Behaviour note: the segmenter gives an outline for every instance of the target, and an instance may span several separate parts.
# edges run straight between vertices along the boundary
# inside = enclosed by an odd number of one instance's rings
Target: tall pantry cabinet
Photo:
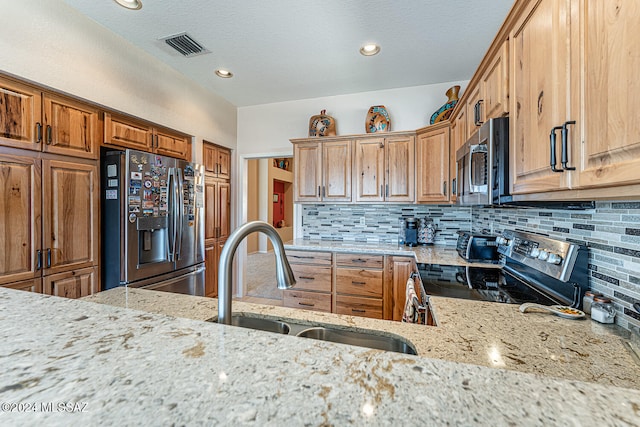
[[[99,142],[102,126],[98,110],[92,106],[0,76],[0,213],[0,286],[74,298],[91,294],[99,289],[98,273],[99,219],[98,162]]]
[[[221,251],[230,233],[230,210],[231,196],[230,192],[231,158],[231,151],[225,148],[203,141],[203,155],[205,170],[205,264],[206,268],[205,279],[205,295],[209,297],[218,297],[218,267]]]

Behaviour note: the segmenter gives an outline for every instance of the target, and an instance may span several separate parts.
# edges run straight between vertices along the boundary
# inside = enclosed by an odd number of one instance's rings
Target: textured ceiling
[[[470,79],[512,4],[514,0],[402,0],[398,1],[364,0],[347,1],[343,0],[235,0],[223,2],[216,0],[143,0],[143,9],[129,12],[111,0],[63,0],[68,4],[145,51],[239,107],[260,104]],[[186,59],[158,39],[186,31],[211,52]],[[375,42],[381,45],[381,52],[372,58],[359,55],[359,47],[366,42]],[[214,75],[215,68],[226,68],[234,73],[233,79],[221,79]]]

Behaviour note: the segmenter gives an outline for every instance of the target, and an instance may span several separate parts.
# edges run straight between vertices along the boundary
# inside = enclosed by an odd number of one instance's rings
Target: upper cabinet
[[[632,35],[640,25],[640,7],[634,2],[615,2],[603,0],[543,0],[530,2],[511,30],[511,134],[513,193],[523,195],[534,193],[531,197],[580,198],[635,196],[640,194],[638,187],[625,187],[631,184],[640,184],[640,127],[634,119],[640,109],[640,100],[630,88],[640,72],[640,41]],[[549,191],[581,190],[560,192],[556,197]]]
[[[214,145],[204,140],[203,145],[203,152],[205,171],[207,176],[225,179],[230,179],[230,175],[231,153],[229,149]]]
[[[450,136],[450,156],[449,160],[450,166],[450,170],[449,174],[450,178],[450,202],[457,202],[457,191],[458,183],[456,157],[456,152],[467,141],[466,124],[466,108],[460,108],[452,119],[451,121]]]
[[[191,161],[191,147],[190,138],[186,135],[156,126],[137,119],[110,113],[104,113],[104,139],[103,144],[107,146],[115,146],[160,154]]]
[[[571,0],[542,0],[531,2],[513,26],[510,33],[511,49],[510,132],[511,166],[514,194],[566,189],[569,184],[566,173],[562,171],[556,154],[561,143],[558,132],[565,123],[575,119],[579,111],[572,111],[570,102],[572,77],[570,71],[571,47],[570,38],[577,23],[572,21],[570,13]],[[573,146],[577,142],[575,129],[573,125],[566,128],[566,141]]]
[[[98,159],[99,143],[102,123],[99,118],[99,111],[90,105],[59,95],[42,91],[33,87],[0,76],[0,144],[12,147],[91,159]]]
[[[440,202],[448,202],[450,198],[449,168],[450,164],[450,125],[447,121],[434,125],[417,131],[416,152],[417,163],[416,170],[416,198],[417,202],[425,202],[429,203]]]
[[[640,5],[637,1],[585,0],[574,0],[571,5],[578,8],[577,15],[582,22],[579,46],[581,50],[579,56],[583,61],[583,69],[576,72],[572,79],[582,78],[580,92],[583,96],[579,110],[573,109],[574,113],[570,119],[576,120],[576,124],[567,126],[570,134],[582,134],[580,138],[571,138],[572,157],[569,165],[578,169],[571,176],[571,188],[606,187],[640,183],[640,124],[637,119],[640,108],[640,98],[634,88],[640,74],[640,39],[637,32],[640,27]],[[572,10],[572,19],[577,13]],[[637,189],[633,195],[640,195]]]
[[[354,172],[355,202],[414,202],[415,166],[415,136],[411,134],[403,134],[383,137],[363,138],[356,139],[354,143]]]
[[[351,140],[324,141],[310,140],[303,140],[294,143],[294,202],[318,202],[322,201],[337,202],[351,202],[352,144]]]

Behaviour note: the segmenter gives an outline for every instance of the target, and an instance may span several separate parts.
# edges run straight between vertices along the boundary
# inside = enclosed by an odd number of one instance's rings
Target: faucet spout
[[[223,324],[231,324],[232,307],[232,269],[233,259],[238,246],[245,237],[254,232],[261,232],[267,235],[273,246],[276,259],[276,273],[277,287],[280,289],[287,289],[293,287],[296,282],[295,278],[285,254],[283,243],[279,235],[273,226],[263,221],[255,221],[244,224],[234,231],[229,237],[223,248],[220,258],[219,266],[218,279],[219,292],[218,299],[218,323]]]

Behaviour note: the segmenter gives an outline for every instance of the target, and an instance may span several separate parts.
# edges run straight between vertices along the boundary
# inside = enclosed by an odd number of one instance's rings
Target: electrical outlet
[[[366,222],[365,217],[360,217],[360,225],[365,226],[366,224]]]

